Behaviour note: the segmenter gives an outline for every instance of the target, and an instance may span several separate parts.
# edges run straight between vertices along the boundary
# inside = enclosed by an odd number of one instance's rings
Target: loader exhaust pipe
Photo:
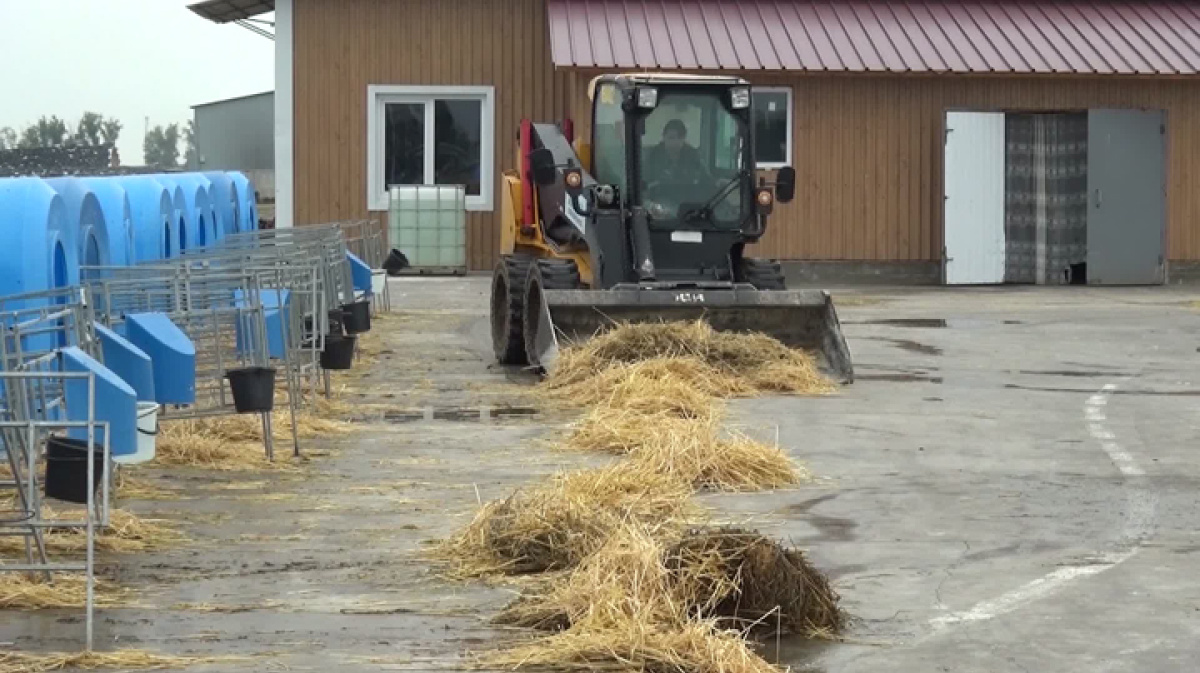
[[[531,283],[526,303],[525,336],[530,365],[553,371],[561,346],[581,342],[614,325],[625,323],[665,322],[703,319],[717,331],[765,333],[790,347],[812,352],[824,374],[843,384],[853,383],[854,375],[850,354],[830,294],[821,290],[760,291],[748,286],[736,286],[731,289],[705,290],[614,289],[603,291],[573,290],[543,290],[540,284]]]

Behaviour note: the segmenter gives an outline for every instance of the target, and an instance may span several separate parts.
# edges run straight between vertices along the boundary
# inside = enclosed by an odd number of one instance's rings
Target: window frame
[[[782,163],[757,161],[758,157],[756,155],[756,168],[763,170],[771,170],[793,165],[794,122],[793,88],[789,86],[752,86],[752,102],[754,93],[786,93],[787,108],[786,117],[786,139],[785,143],[786,151],[785,159]],[[755,124],[753,116],[753,102],[752,107],[751,125]],[[757,129],[755,129],[755,136],[757,139]]]
[[[437,86],[369,85],[367,100],[367,202],[369,211],[387,211],[389,206],[388,186],[378,187],[384,178],[386,105],[396,103],[417,103],[425,105],[425,184],[432,186],[435,173],[436,151],[434,144],[435,103],[439,100],[464,100],[481,101],[480,160],[480,195],[466,195],[466,210],[487,212],[494,211],[495,155],[495,88],[491,86]]]

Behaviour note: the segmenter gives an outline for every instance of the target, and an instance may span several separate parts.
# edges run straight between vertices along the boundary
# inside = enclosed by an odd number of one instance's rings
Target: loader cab
[[[752,115],[749,82],[738,77],[706,77],[675,75],[610,75],[596,78],[590,86],[593,105],[591,159],[592,174],[598,183],[612,185],[618,195],[612,207],[645,209],[653,229],[740,232],[745,241],[756,240],[765,229],[765,218],[774,202],[790,200],[792,186],[783,183],[775,193],[756,184]],[[794,178],[794,173],[785,169],[782,183]]]

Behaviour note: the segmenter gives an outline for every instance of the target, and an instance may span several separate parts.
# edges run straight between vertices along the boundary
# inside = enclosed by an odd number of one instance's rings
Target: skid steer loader
[[[503,185],[501,258],[494,271],[491,299],[491,323],[494,352],[500,363],[552,369],[561,343],[582,340],[615,323],[704,319],[717,330],[761,332],[816,354],[823,369],[844,383],[854,380],[850,356],[830,295],[820,290],[788,291],[778,262],[745,256],[746,245],[760,240],[775,202],[787,203],[794,197],[795,173],[789,166],[778,170],[773,185],[757,178],[750,84],[741,78],[670,75],[605,75],[590,82],[592,106],[591,142],[575,142],[572,124],[520,123],[517,170],[506,172]]]

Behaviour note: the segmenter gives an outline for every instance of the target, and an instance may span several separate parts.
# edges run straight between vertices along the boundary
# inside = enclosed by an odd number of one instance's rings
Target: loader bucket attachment
[[[767,291],[734,288],[715,290],[546,290],[526,307],[537,314],[536,334],[526,334],[531,364],[552,372],[560,347],[585,340],[615,324],[677,321],[703,319],[718,331],[764,333],[791,347],[806,350],[814,355],[821,370],[840,383],[852,383],[854,376],[850,355],[830,294],[819,290]]]

